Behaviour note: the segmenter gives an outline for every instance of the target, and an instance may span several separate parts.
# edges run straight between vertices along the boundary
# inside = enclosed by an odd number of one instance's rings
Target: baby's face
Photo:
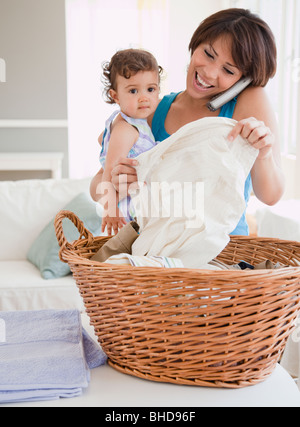
[[[116,81],[117,91],[111,90],[110,92],[111,96],[120,107],[121,111],[131,118],[146,118],[154,112],[159,102],[159,77],[157,71],[139,71],[128,79],[122,76],[118,75]]]

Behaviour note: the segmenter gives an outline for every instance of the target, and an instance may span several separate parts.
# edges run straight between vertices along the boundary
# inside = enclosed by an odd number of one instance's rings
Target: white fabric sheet
[[[132,196],[138,222],[141,228],[141,233],[134,243],[132,249],[132,255],[153,255],[180,258],[186,268],[205,268],[208,262],[218,255],[228,243],[230,234],[235,228],[245,210],[244,189],[245,181],[259,152],[240,136],[232,143],[226,138],[236,123],[233,119],[209,117],[190,123],[152,149],[138,156],[139,167],[137,166],[138,181],[142,183],[139,190]]]

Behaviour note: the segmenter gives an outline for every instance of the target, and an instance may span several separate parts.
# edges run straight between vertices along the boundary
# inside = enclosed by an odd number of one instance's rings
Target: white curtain
[[[103,62],[109,60],[117,50],[127,48],[143,48],[152,52],[160,64],[167,68],[168,26],[168,14],[169,0],[66,0],[67,57],[68,83],[68,111],[69,133],[69,174],[71,178],[80,178],[93,176],[99,169],[99,147],[97,139],[104,128],[104,122],[114,108],[104,102],[102,94],[101,74]],[[163,86],[162,92],[169,90]]]
[[[299,123],[300,97],[300,0],[223,0],[223,7],[236,7],[247,8],[256,13],[268,23],[274,33],[276,39],[278,51],[278,70],[275,78],[271,80],[266,88],[275,110],[277,114],[281,135],[281,149],[283,154],[288,155],[300,155],[300,127]],[[297,158],[298,168],[300,167],[300,159]]]

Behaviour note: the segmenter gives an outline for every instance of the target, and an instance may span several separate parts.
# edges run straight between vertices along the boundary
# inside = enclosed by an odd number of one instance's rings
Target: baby
[[[156,110],[159,100],[160,77],[163,70],[151,53],[138,49],[127,49],[118,52],[112,57],[110,62],[103,65],[103,74],[105,85],[106,102],[113,104],[118,104],[120,108],[112,114],[106,122],[102,140],[102,148],[100,156],[100,162],[104,171],[100,191],[101,197],[100,201],[104,208],[102,223],[102,233],[107,226],[107,232],[110,237],[112,230],[116,234],[123,225],[134,219],[134,213],[130,205],[130,196],[119,201],[119,196],[111,181],[111,171],[121,157],[133,158],[142,153],[152,148],[156,145],[152,132],[147,122],[147,118]]]

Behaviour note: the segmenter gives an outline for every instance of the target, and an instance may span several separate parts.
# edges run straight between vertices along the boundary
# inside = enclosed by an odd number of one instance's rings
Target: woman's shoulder
[[[238,121],[245,118],[254,117],[259,118],[260,115],[272,109],[271,105],[265,90],[263,87],[251,87],[251,86],[247,88],[238,96],[233,118]]]

